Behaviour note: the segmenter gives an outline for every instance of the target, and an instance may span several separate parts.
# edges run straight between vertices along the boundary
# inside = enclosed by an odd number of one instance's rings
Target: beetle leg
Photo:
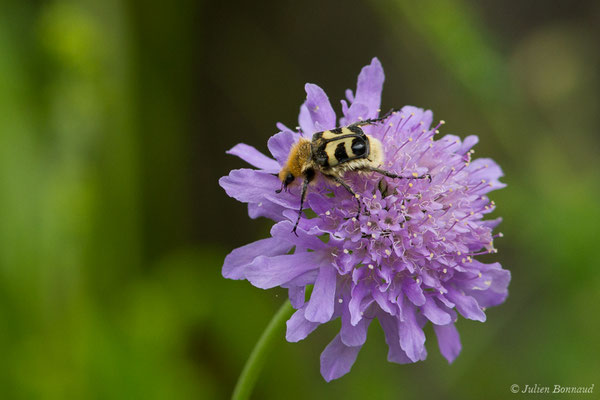
[[[426,174],[419,176],[401,176],[385,170],[373,167],[368,167],[363,170],[375,172],[394,179],[427,179],[430,183],[432,179],[430,174]]]
[[[357,220],[360,215],[361,208],[361,204],[358,196],[349,185],[340,178],[334,175],[325,175],[326,177],[331,179],[342,186],[343,187],[355,198],[357,203],[358,209],[356,216]]]
[[[399,111],[398,109],[392,109],[383,116],[378,118],[376,118],[368,119],[356,122],[350,125],[351,126],[359,126],[357,127],[364,126],[374,124],[382,121],[387,119],[388,118],[393,114]]]
[[[306,195],[308,186],[311,180],[307,177],[305,177],[302,187],[301,198],[300,206],[297,219],[292,231],[296,236],[298,236],[296,232],[297,227],[301,218],[302,213],[303,209],[303,205]]]

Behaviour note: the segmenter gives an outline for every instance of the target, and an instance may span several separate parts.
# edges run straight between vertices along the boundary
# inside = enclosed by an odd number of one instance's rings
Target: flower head
[[[232,279],[246,279],[259,288],[267,289],[279,286],[288,289],[291,302],[296,311],[287,323],[286,339],[291,342],[302,340],[321,324],[341,317],[341,330],[321,354],[321,373],[328,382],[349,372],[365,339],[370,323],[377,318],[383,329],[389,349],[387,360],[398,363],[409,363],[426,359],[424,326],[431,321],[442,354],[451,363],[462,347],[455,326],[457,313],[468,319],[486,321],[485,308],[501,304],[506,299],[510,273],[497,263],[485,264],[475,260],[479,254],[495,252],[493,229],[501,219],[483,220],[496,207],[486,193],[506,186],[498,180],[503,175],[500,167],[490,159],[473,159],[471,147],[479,141],[475,135],[462,139],[448,134],[435,141],[443,121],[432,126],[432,112],[408,106],[393,114],[384,123],[363,127],[365,133],[380,140],[385,154],[382,168],[407,178],[429,174],[432,179],[393,179],[373,173],[348,172],[342,178],[359,196],[361,211],[357,219],[356,200],[344,188],[321,176],[310,186],[305,204],[315,214],[301,218],[296,235],[292,232],[300,201],[300,184],[286,192],[276,193],[281,184],[276,175],[285,163],[291,147],[302,137],[310,139],[314,133],[378,116],[384,75],[380,62],[375,58],[360,73],[356,93],[347,91],[339,124],[326,94],[316,85],[306,84],[307,99],[300,109],[300,132],[295,132],[278,123],[279,132],[268,140],[268,147],[274,158],[269,158],[248,145],[238,144],[229,151],[258,169],[236,169],[219,181],[228,195],[248,204],[250,218],[266,217],[275,221],[270,237],[233,250],[225,259],[223,276]],[[315,285],[307,302],[305,292],[308,285]]]

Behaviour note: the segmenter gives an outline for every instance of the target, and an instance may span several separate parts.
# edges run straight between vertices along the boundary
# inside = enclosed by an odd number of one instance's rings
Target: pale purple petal
[[[369,110],[368,106],[360,103],[354,103],[347,111],[343,105],[341,110],[346,110],[345,116],[342,118],[340,120],[341,125],[349,125],[360,120],[366,119],[365,116],[369,114]],[[367,126],[365,129],[369,129]]]
[[[247,203],[251,202],[258,203],[263,201],[267,201],[267,196],[270,196],[274,191],[280,187],[280,182],[278,178],[269,173],[250,169],[237,169],[231,171],[229,175],[224,177],[220,178],[219,183],[229,196],[234,198],[239,201]]]
[[[290,300],[291,304],[295,309],[299,309],[301,307],[305,304],[305,286],[293,286],[288,288],[288,296]]]
[[[284,219],[283,215],[283,211],[288,209],[278,204],[268,203],[248,203],[248,213],[250,218],[255,219],[259,217],[265,217],[277,222],[278,222]]]
[[[257,150],[253,147],[243,143],[239,143],[231,149],[226,152],[228,154],[234,155],[239,157],[250,164],[267,172],[276,173],[280,170],[281,166],[274,160],[266,156]]]
[[[350,103],[354,102],[354,95],[352,90],[350,89],[346,89],[345,94],[346,98]]]
[[[471,161],[469,168],[472,172],[469,178],[471,182],[479,182],[484,179],[488,185],[484,186],[485,190],[481,190],[480,193],[487,193],[487,192],[505,187],[505,183],[498,181],[504,174],[500,166],[491,159],[487,158],[479,158]]]
[[[486,220],[481,222],[482,225],[490,229],[491,230],[498,226],[502,221],[502,218],[500,217],[497,218],[492,220]]]
[[[319,269],[314,269],[305,272],[286,283],[281,285],[283,288],[287,288],[295,286],[302,286],[311,285],[315,282],[318,275]]]
[[[358,78],[356,94],[348,112],[348,117],[351,118],[356,115],[356,108],[360,105],[364,106],[366,114],[360,115],[365,119],[377,117],[381,102],[381,94],[385,77],[381,64],[377,58],[373,58],[371,64],[362,68]]]
[[[302,136],[307,138],[311,138],[313,133],[319,131],[315,127],[310,113],[307,106],[304,103],[300,108],[298,120],[300,128],[302,132]]]
[[[456,150],[457,154],[466,154],[474,145],[478,143],[479,139],[476,135],[471,135],[466,137],[462,143],[457,151]]]
[[[276,193],[275,190],[281,188],[281,183],[277,177],[272,174],[260,170],[242,169],[232,170],[228,176],[222,177],[219,181],[220,186],[224,188],[227,194],[239,201],[247,203],[256,203],[258,208],[262,206],[269,207],[276,205],[291,209],[297,209],[299,201],[298,196],[291,192],[286,192]],[[278,206],[273,211],[282,210]],[[261,214],[271,215],[270,211]],[[251,210],[256,213],[256,207]]]
[[[318,268],[323,261],[323,254],[319,252],[305,252],[303,253],[297,253],[289,255],[283,255],[271,257],[261,256],[255,258],[253,262],[247,266],[245,271],[246,279],[255,286],[263,289],[267,289],[285,284],[291,280],[307,271]]]
[[[387,296],[387,293],[383,293],[376,287],[371,294],[373,298],[382,310],[391,315],[396,315],[398,311],[394,304],[390,302]]]
[[[284,124],[280,122],[277,122],[276,124],[277,130],[278,128],[280,132],[287,131],[293,132],[296,130],[292,129],[291,129]]]
[[[423,315],[429,319],[433,324],[438,325],[445,325],[451,323],[451,318],[449,314],[439,307],[433,297],[428,297],[426,303],[423,305],[422,310]]]
[[[443,294],[438,293],[436,294],[435,295],[436,299],[440,301],[445,307],[450,308],[454,308],[455,306],[455,304],[449,301]]]
[[[323,323],[329,321],[333,315],[336,287],[337,272],[333,266],[327,265],[320,266],[320,268],[315,285],[306,309],[305,314],[306,319],[310,321]]]
[[[384,332],[386,342],[389,348],[387,358],[388,361],[400,364],[406,364],[414,362],[405,354],[400,345],[397,320],[396,318],[384,313],[380,313],[377,317]]]
[[[340,124],[343,126],[350,124],[352,121],[348,120],[346,116],[348,115],[349,109],[348,103],[346,100],[342,100],[340,101],[342,108],[342,117],[340,117]]]
[[[419,284],[412,279],[409,278],[404,280],[402,284],[402,288],[404,292],[407,297],[414,305],[418,306],[422,306],[426,300],[422,290]]]
[[[451,364],[461,351],[461,344],[458,332],[454,324],[454,323],[445,325],[434,325],[434,330],[436,334],[438,341],[439,348],[442,355],[447,359]]]
[[[484,291],[474,291],[468,292],[477,302],[480,306],[485,308],[489,307],[496,306],[503,303],[506,299],[508,295],[508,291],[502,292],[497,292],[490,290]]]
[[[501,268],[498,263],[493,264],[494,265],[498,266],[498,269],[492,269],[482,272],[482,277],[487,288],[486,290],[469,290],[467,293],[475,298],[480,307],[491,307],[503,303],[508,295],[508,287],[511,277],[510,271]]]
[[[225,257],[222,273],[225,278],[234,279],[245,279],[245,269],[257,256],[272,256],[280,254],[284,254],[292,248],[292,243],[283,242],[273,238],[268,238],[257,241],[241,247],[234,250]]]
[[[336,115],[326,94],[319,86],[308,83],[305,86],[307,97],[304,104],[310,115],[310,117],[313,122],[314,132],[304,132],[310,134],[319,131],[336,128]]]
[[[459,137],[455,135],[452,135],[448,134],[441,138],[437,143],[442,144],[443,144],[445,148],[447,148],[449,152],[453,153],[457,153],[460,148],[461,144],[461,141]]]
[[[400,110],[399,114],[404,117],[402,124],[403,128],[407,131],[413,131],[416,127],[420,127],[422,129],[429,129],[433,120],[433,113],[429,110],[424,110],[424,109],[412,106],[405,106]]]
[[[400,345],[402,349],[411,360],[415,362],[420,360],[424,349],[425,337],[423,330],[417,323],[414,308],[406,303],[404,304],[403,311],[404,320],[398,322],[398,326]]]
[[[287,328],[286,335],[286,340],[289,342],[297,342],[304,339],[318,327],[320,323],[309,321],[304,316],[306,304],[305,306],[297,310],[292,316],[286,323]]]
[[[349,310],[351,317],[351,321],[352,325],[356,325],[362,318],[362,312],[364,311],[363,304],[363,300],[370,292],[370,288],[363,282],[361,282],[352,289],[351,295],[351,299],[349,302]]]
[[[324,379],[328,382],[332,380],[337,379],[349,372],[356,359],[361,347],[359,346],[350,347],[343,344],[339,335],[337,335],[328,345],[322,353],[320,358],[321,360],[321,373]]]
[[[279,164],[279,167],[276,172],[279,172],[279,170],[286,162],[291,149],[294,144],[299,141],[300,135],[294,132],[288,131],[284,131],[276,134],[269,139],[267,145],[271,153],[275,158]]]
[[[343,343],[348,346],[361,346],[365,343],[367,336],[367,331],[371,320],[366,318],[361,319],[356,325],[352,325],[350,313],[347,307],[344,307],[342,313],[340,336]]]
[[[449,300],[455,303],[456,309],[466,318],[479,321],[484,323],[486,319],[485,313],[481,309],[477,302],[472,296],[464,295],[452,288],[449,288],[447,296]]]
[[[303,243],[304,247],[309,248],[312,250],[324,250],[329,248],[326,244],[313,235],[308,234],[305,230],[299,227],[295,233],[291,232],[294,224],[290,221],[282,221],[271,228],[270,234],[279,240],[295,244],[300,241]]]

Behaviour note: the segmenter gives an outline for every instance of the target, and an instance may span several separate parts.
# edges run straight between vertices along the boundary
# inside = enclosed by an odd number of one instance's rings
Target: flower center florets
[[[471,165],[472,150],[461,150],[461,141],[449,135],[437,141],[433,140],[443,122],[428,130],[422,121],[413,121],[414,114],[403,115],[395,114],[382,126],[373,127],[368,133],[382,142],[386,159],[381,168],[402,176],[402,179],[382,177],[375,174],[349,173],[343,177],[357,194],[361,204],[360,212],[356,215],[356,201],[341,188],[329,185],[331,193],[322,193],[331,201],[329,210],[316,213],[320,216],[319,229],[335,238],[344,251],[336,255],[335,262],[342,276],[367,266],[367,274],[356,275],[356,279],[369,279],[374,276],[388,284],[398,277],[411,276],[418,280],[423,274],[445,280],[455,269],[472,262],[472,256],[494,251],[490,227],[480,222],[483,214],[492,211],[494,205],[484,195],[492,184],[484,178],[474,179],[489,165],[482,163],[476,167]],[[424,174],[430,174],[433,180],[416,179]]]

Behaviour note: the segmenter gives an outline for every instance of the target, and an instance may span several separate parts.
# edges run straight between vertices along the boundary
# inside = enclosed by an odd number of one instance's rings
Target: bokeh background
[[[323,327],[299,344],[277,343],[256,385],[255,399],[444,399],[525,397],[509,393],[511,384],[595,386],[594,395],[553,395],[562,398],[598,398],[600,391],[600,260],[598,252],[600,213],[600,83],[600,3],[596,1],[353,0],[338,2],[280,0],[264,2],[93,0],[3,1],[0,7],[0,383],[1,399],[227,399],[253,344],[287,294],[281,290],[258,290],[245,281],[227,281],[219,275],[224,256],[234,248],[268,235],[270,221],[248,219],[245,206],[226,196],[216,181],[244,162],[224,153],[241,140],[264,151],[277,121],[295,127],[305,81],[320,84],[336,105],[347,88],[354,88],[359,70],[377,55],[386,72],[382,109],[409,104],[432,109],[437,119],[447,120],[442,133],[477,134],[476,156],[493,157],[505,169],[507,188],[490,195],[499,204],[494,216],[504,216],[496,259],[513,273],[507,303],[488,311],[488,322],[459,321],[463,352],[451,366],[440,356],[432,329],[426,330],[429,356],[425,362],[401,366],[386,362],[387,350],[379,324],[372,324],[367,342],[350,374],[327,385],[319,375],[319,354],[338,329],[336,322]]]

